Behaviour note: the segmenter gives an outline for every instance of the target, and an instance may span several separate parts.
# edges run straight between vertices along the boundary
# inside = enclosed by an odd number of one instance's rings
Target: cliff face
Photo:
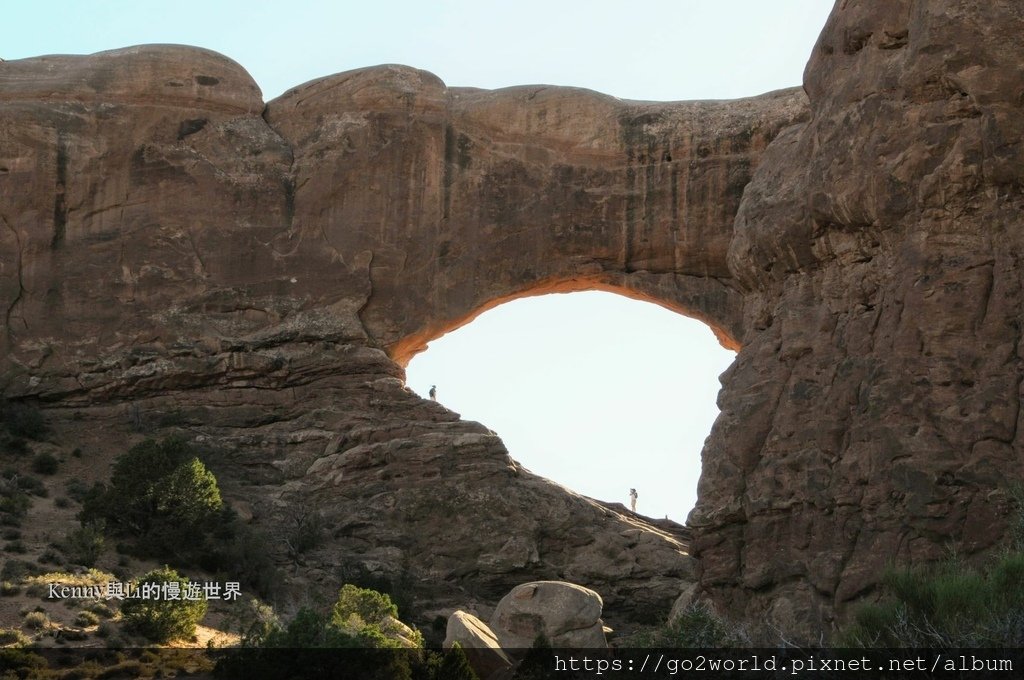
[[[430,583],[421,593],[428,605],[492,602],[521,581],[565,578],[602,593],[610,622],[660,616],[694,578],[723,608],[787,625],[828,626],[835,609],[872,588],[886,559],[937,557],[948,541],[973,554],[999,541],[1006,505],[996,490],[1018,475],[1020,235],[1022,9],[1011,2],[838,2],[807,67],[805,88],[729,102],[637,103],[579,90],[537,87],[490,91],[449,88],[428,73],[390,65],[308,82],[264,106],[249,74],[222,56],[192,48],[151,45],[84,57],[44,57],[0,64],[0,292],[5,396],[37,400],[58,427],[111,443],[136,431],[183,431],[217,450],[228,494],[251,501],[259,523],[282,537],[305,508],[323,514],[332,536],[291,580],[334,588],[346,569],[403,570]],[[599,288],[649,300],[703,320],[740,354],[723,381],[720,418],[706,445],[698,505],[691,517],[697,569],[677,536],[588,501],[523,471],[491,432],[405,390],[401,366],[427,341],[503,301],[527,294]]]
[[[780,625],[794,618],[827,626],[835,610],[874,587],[886,562],[940,558],[953,547],[967,556],[999,544],[1005,528],[1006,489],[1021,476],[1020,386],[1021,279],[1022,83],[1024,8],[1017,2],[838,2],[804,73],[811,119],[784,132],[769,148],[744,194],[728,256],[729,269],[744,290],[746,335],[738,359],[724,379],[721,416],[706,447],[698,507],[690,520],[700,526],[695,552],[702,567],[701,582],[736,610],[766,615]]]

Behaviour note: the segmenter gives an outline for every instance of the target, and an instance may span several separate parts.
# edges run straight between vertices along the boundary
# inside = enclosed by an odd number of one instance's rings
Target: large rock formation
[[[729,269],[745,293],[743,350],[723,379],[722,412],[704,451],[698,506],[692,516],[703,587],[731,610],[764,616],[776,625],[827,629],[837,609],[874,589],[886,563],[937,559],[954,549],[966,557],[999,545],[1006,527],[1007,488],[1022,477],[1021,409],[1022,201],[1024,123],[1022,85],[1024,6],[1011,0],[980,3],[955,0],[876,2],[846,0],[837,3],[804,72],[811,119],[784,132],[770,146],[742,199],[728,256]]]
[[[698,505],[691,517],[700,588],[728,612],[761,616],[784,627],[828,628],[837,609],[872,590],[887,559],[936,558],[950,543],[969,555],[996,546],[1003,532],[1005,480],[1019,478],[1021,235],[1023,9],[1014,1],[839,1],[807,67],[804,88],[730,102],[636,103],[569,88],[525,87],[493,92],[450,88],[428,73],[391,65],[336,75],[301,86],[264,106],[249,74],[220,55],[188,47],[140,47],[84,57],[44,57],[0,64],[0,287],[3,395],[39,402],[60,431],[108,446],[139,431],[183,431],[215,448],[228,495],[251,501],[257,521],[283,537],[310,507],[325,516],[333,535],[291,578],[333,589],[349,569],[403,570],[430,583],[419,594],[437,605],[493,602],[518,582],[551,579],[575,581],[602,594],[610,624],[664,615],[694,574],[679,538],[535,478],[510,459],[496,435],[406,391],[401,367],[426,341],[507,299],[546,292],[600,288],[651,300],[706,321],[740,355],[723,378],[722,413],[705,447]]]

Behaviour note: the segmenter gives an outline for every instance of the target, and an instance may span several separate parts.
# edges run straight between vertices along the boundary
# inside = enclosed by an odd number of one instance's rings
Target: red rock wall
[[[1000,545],[1009,508],[1006,490],[1021,478],[1020,389],[1021,268],[1022,90],[1024,7],[1018,2],[899,1],[882,3],[845,0],[838,3],[812,54],[804,76],[811,107],[810,121],[787,131],[772,144],[744,194],[728,256],[730,270],[745,289],[747,334],[736,362],[726,376],[720,400],[723,412],[703,453],[704,470],[694,515],[702,584],[736,610],[790,627],[793,620],[827,628],[835,611],[872,589],[889,562],[940,558],[952,549],[967,557]]]

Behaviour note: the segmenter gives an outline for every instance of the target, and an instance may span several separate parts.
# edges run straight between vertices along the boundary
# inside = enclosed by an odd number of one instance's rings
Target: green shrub
[[[0,628],[0,646],[5,647],[25,647],[32,641],[19,630],[15,628]]]
[[[281,630],[281,624],[272,607],[254,598],[247,598],[241,606],[241,610],[236,619],[237,627],[242,647],[252,648],[264,646],[270,636]]]
[[[302,608],[285,628],[278,628],[266,636],[265,647],[314,648],[359,647],[392,648],[406,646],[403,641],[403,631],[393,624],[398,611],[387,595],[347,584],[341,590],[329,617],[309,608]],[[421,645],[422,639],[414,631],[410,642]]]
[[[19,474],[17,470],[7,468],[2,475],[9,485],[13,484],[17,488],[22,491],[29,494],[40,497],[47,497],[48,493],[43,482],[39,479],[30,475],[25,475]]]
[[[28,452],[28,445],[26,440],[20,437],[14,437],[7,435],[7,436],[0,438],[0,444],[3,448],[3,452],[9,455],[19,456]]]
[[[103,552],[105,542],[104,535],[104,526],[103,522],[85,524],[67,533],[60,545],[62,551],[71,563],[89,567],[94,566],[96,561]]]
[[[211,571],[227,571],[247,587],[264,598],[272,599],[282,579],[273,558],[273,548],[266,536],[254,528],[240,524],[235,520],[225,520],[221,527],[233,529],[229,535],[219,539],[216,531],[212,543],[205,551],[200,561],[202,567]]]
[[[64,564],[64,561],[59,553],[51,547],[46,549],[38,558],[38,563],[44,565],[55,565],[60,566]]]
[[[25,614],[23,621],[23,625],[34,630],[39,630],[47,627],[50,625],[50,621],[48,617],[44,612],[38,611],[33,611]]]
[[[102,621],[99,625],[96,632],[96,635],[102,638],[109,638],[118,632],[117,625],[110,621]]]
[[[69,497],[77,502],[83,502],[89,493],[91,488],[85,482],[78,478],[74,478],[66,482],[65,488]]]
[[[25,554],[27,550],[22,541],[18,540],[7,543],[4,549],[7,553],[21,554]]]
[[[450,649],[445,652],[443,659],[434,676],[434,680],[479,680],[479,677],[472,668],[467,657],[465,652],[459,643],[455,642]]]
[[[40,412],[33,406],[23,402],[5,401],[0,404],[0,420],[3,424],[3,427],[10,436],[37,440],[44,436],[48,429]]]
[[[112,618],[115,612],[107,605],[102,602],[96,601],[87,604],[84,608],[84,610],[102,618]]]
[[[105,636],[101,635],[101,637],[106,637],[105,647],[109,649],[120,649],[126,647],[126,641],[119,635],[112,634]]]
[[[131,537],[143,553],[163,555],[202,554],[204,546],[196,540],[209,534],[216,522],[223,504],[215,477],[192,452],[183,440],[170,438],[159,442],[148,440],[137,445],[115,460],[110,486],[97,485],[85,497],[80,518],[83,522],[102,520],[115,535]]]
[[[717,615],[703,601],[689,604],[673,621],[664,626],[639,632],[629,638],[625,645],[633,647],[696,648],[736,647],[750,645],[749,636],[742,628],[731,624]]]
[[[883,577],[883,597],[879,602],[861,605],[854,611],[852,621],[837,635],[836,644],[849,647],[977,647],[1015,647],[1024,645],[1024,553],[1012,552],[1001,555],[984,569],[975,568],[954,559],[936,566],[899,569],[890,569]]]
[[[96,614],[88,611],[82,611],[75,617],[75,624],[81,627],[87,627],[98,624],[100,620]]]
[[[414,580],[408,566],[404,564],[399,567],[398,573],[384,574],[368,571],[366,567],[360,563],[342,565],[338,571],[338,577],[340,581],[386,594],[399,610],[398,618],[414,610],[413,592]]]
[[[21,590],[20,585],[5,580],[5,581],[0,582],[0,596],[10,597],[20,594]]]
[[[193,637],[197,625],[206,613],[207,605],[206,600],[174,600],[137,598],[125,600],[121,607],[121,611],[126,629],[139,634],[156,643],[163,643],[176,639]],[[172,569],[166,567],[148,572],[138,580],[137,585],[154,584],[158,587],[165,583],[177,582],[183,594],[189,581]]]
[[[32,468],[35,473],[46,475],[53,475],[58,471],[59,465],[58,459],[54,455],[44,452],[36,455],[32,461]]]
[[[17,525],[31,506],[32,501],[19,484],[20,479],[16,476],[8,477],[5,472],[0,478],[0,513],[9,518],[8,525]]]
[[[531,647],[524,656],[513,676],[514,680],[543,680],[549,678],[555,661],[553,649],[548,639],[542,633],[537,635]]]
[[[380,622],[386,617],[398,618],[398,610],[387,595],[370,589],[362,588],[346,583],[340,590],[338,598],[332,609],[332,623],[339,626],[344,624],[351,616],[356,615],[365,622],[374,624]]]
[[[40,569],[33,564],[24,560],[16,559],[8,559],[0,571],[0,579],[7,581],[19,581],[26,577],[35,575],[40,573]]]

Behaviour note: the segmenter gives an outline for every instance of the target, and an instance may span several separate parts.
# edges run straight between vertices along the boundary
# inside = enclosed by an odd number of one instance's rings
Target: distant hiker
[[[635,513],[636,511],[636,505],[638,497],[638,494],[635,488],[631,488],[629,494],[630,501],[631,511]]]
[[[429,394],[430,399],[436,401],[437,399],[436,385],[432,385],[430,389],[428,394]]]

